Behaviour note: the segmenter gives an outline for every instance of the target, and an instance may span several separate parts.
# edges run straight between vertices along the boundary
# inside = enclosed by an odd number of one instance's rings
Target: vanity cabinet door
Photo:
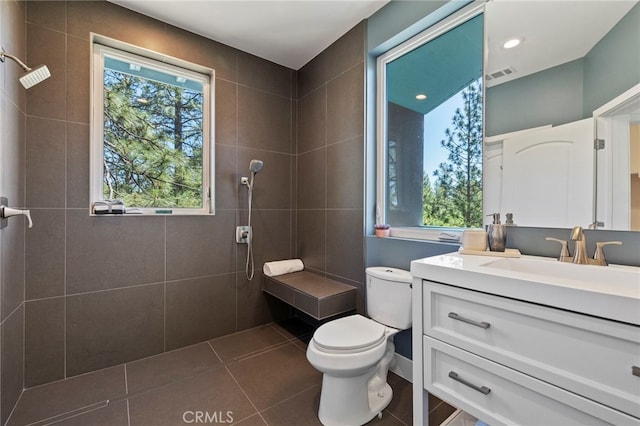
[[[492,426],[505,425],[561,425],[565,426],[604,425],[640,425],[640,419],[636,419],[572,393],[472,354],[432,338],[424,336],[424,381],[426,390],[483,420]]]
[[[491,295],[424,281],[424,334],[471,352],[634,416],[640,418],[640,377],[633,374],[633,366],[640,366],[640,327],[597,318]]]

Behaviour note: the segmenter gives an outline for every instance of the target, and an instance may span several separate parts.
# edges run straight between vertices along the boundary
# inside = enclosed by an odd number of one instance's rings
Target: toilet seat
[[[313,340],[317,348],[323,352],[332,353],[352,353],[365,351],[386,341],[385,331],[386,327],[372,320],[357,314],[331,321],[319,327],[314,334]]]

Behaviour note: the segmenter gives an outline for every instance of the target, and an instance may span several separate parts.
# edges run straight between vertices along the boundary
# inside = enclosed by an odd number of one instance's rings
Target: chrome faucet
[[[587,264],[589,263],[587,255],[586,243],[586,239],[584,235],[583,228],[580,226],[575,226],[572,230],[570,237],[571,241],[575,241],[575,252],[573,258],[573,263],[578,264]]]

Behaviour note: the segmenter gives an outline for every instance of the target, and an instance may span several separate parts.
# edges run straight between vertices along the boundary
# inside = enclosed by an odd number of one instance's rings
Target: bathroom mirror
[[[617,186],[639,191],[629,180],[630,173],[612,174],[608,181],[601,180],[596,192],[596,173],[602,173],[607,167],[593,148],[596,124],[594,112],[638,84],[640,79],[640,6],[638,1],[532,1],[494,0],[486,4],[485,15],[485,103],[484,212],[514,213],[514,222],[520,226],[567,228],[576,225],[588,226],[597,220],[603,229],[634,230],[630,221],[613,221],[612,216],[632,216],[631,204],[609,203],[608,208],[614,210],[605,216],[594,208]],[[549,133],[564,126],[579,126],[583,129],[592,129],[592,136],[583,132],[572,142],[586,146],[586,151],[576,155],[568,149],[569,143],[558,144],[558,151],[539,152],[526,156],[528,163],[515,166],[509,163],[511,157],[503,149],[510,141],[525,138],[537,132]],[[638,124],[638,113],[624,111],[630,125]],[[504,48],[504,42],[518,37],[521,44],[511,49]],[[516,194],[509,201],[509,191]],[[535,147],[550,146],[542,142]],[[624,208],[625,212],[614,212],[619,208]],[[573,178],[576,182],[564,181]]]

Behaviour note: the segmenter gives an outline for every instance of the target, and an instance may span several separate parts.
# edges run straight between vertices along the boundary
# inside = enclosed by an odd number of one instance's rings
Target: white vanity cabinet
[[[472,284],[466,286],[457,280],[456,270],[451,271],[451,283],[444,282],[440,273],[438,283],[431,279],[428,268],[413,267],[414,281],[414,323],[413,336],[414,424],[426,424],[427,391],[491,425],[640,425],[640,373],[633,368],[640,366],[640,325],[625,323],[571,311],[549,304],[529,302],[525,294],[518,298],[503,296],[498,286],[490,287],[491,292],[480,291]],[[472,274],[463,276],[465,280],[474,280]]]

